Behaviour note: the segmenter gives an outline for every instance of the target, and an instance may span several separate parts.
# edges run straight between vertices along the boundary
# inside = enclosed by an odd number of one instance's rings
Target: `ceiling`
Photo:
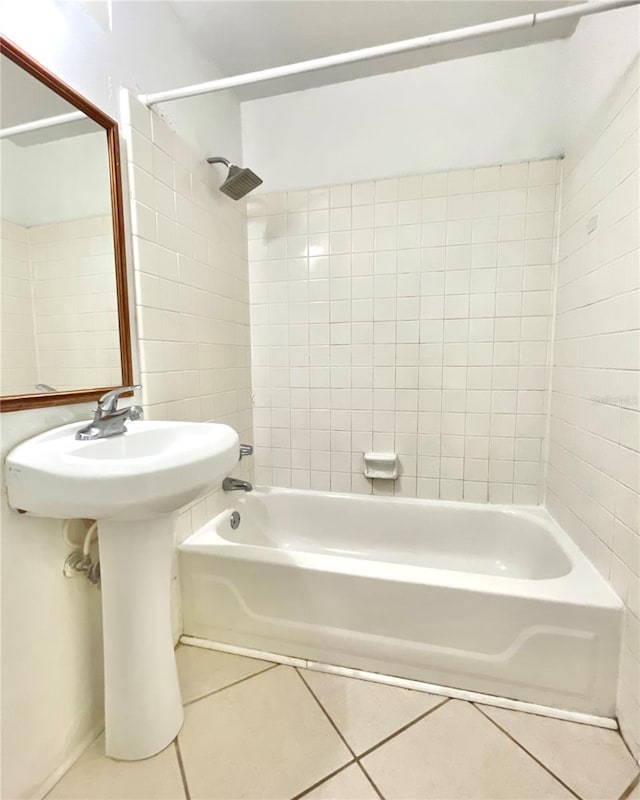
[[[224,77],[280,65],[500,19],[575,4],[566,0],[206,0],[177,0],[170,4],[200,53],[215,63]],[[242,101],[420,66],[431,63],[571,36],[577,24],[576,19],[542,25],[536,28],[491,35],[474,40],[426,49],[267,82],[235,89]]]

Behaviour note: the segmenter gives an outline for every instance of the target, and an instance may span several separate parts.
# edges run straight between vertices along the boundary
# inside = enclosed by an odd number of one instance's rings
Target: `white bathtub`
[[[261,489],[238,496],[233,509],[242,516],[236,531],[230,525],[231,510],[223,512],[180,545],[180,570],[185,634],[217,642],[610,718],[614,713],[622,605],[617,596],[544,509],[384,498],[279,489]]]

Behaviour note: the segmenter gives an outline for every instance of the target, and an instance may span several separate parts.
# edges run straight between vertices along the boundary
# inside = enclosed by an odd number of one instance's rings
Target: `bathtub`
[[[614,716],[622,606],[616,594],[543,508],[397,499],[270,488],[238,496],[232,509],[222,512],[179,546],[184,633],[190,637],[287,656],[602,717]],[[233,510],[241,516],[237,529],[230,524]]]

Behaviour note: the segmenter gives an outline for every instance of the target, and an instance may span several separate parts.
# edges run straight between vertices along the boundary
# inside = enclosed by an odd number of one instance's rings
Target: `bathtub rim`
[[[564,577],[570,573],[573,565],[569,554],[549,528],[546,515],[541,516],[535,513],[536,506],[520,506],[459,501],[444,501],[415,498],[405,498],[326,491],[293,489],[289,488],[258,486],[251,494],[239,497],[236,510],[240,510],[246,503],[249,508],[257,501],[261,500],[268,511],[271,499],[277,504],[288,498],[295,498],[294,502],[299,502],[301,497],[327,504],[329,497],[339,503],[350,504],[349,514],[358,513],[358,507],[363,509],[371,505],[384,505],[389,510],[398,509],[420,509],[423,514],[433,508],[434,512],[449,514],[466,514],[470,512],[476,517],[481,509],[484,517],[494,518],[502,524],[511,522],[515,519],[521,519],[534,528],[542,528],[548,544],[557,548],[561,563],[560,568],[566,570],[542,577],[519,578],[523,580],[551,580]],[[220,531],[220,538],[231,545],[265,547],[268,545],[240,541],[236,538],[238,531]],[[483,575],[488,577],[518,579],[517,576],[503,575],[499,573],[482,571],[476,572],[440,567],[446,571]],[[288,552],[333,555],[340,557],[340,552],[318,551],[311,549],[286,548]],[[384,562],[402,565],[402,561]],[[371,559],[366,560],[384,561],[384,559]],[[273,549],[279,549],[274,543]],[[352,558],[345,554],[344,558]]]
[[[600,716],[517,700],[510,698],[467,690],[374,672],[347,667],[234,645],[193,636],[181,634],[179,644],[256,659],[282,665],[362,680],[389,686],[423,692],[449,699],[458,699],[480,705],[507,709],[606,729],[620,731],[616,717]]]
[[[518,578],[385,562],[330,554],[280,549],[229,541],[218,532],[218,526],[228,520],[232,512],[250,499],[250,495],[239,498],[240,502],[222,510],[178,545],[178,553],[213,555],[212,548],[218,549],[215,557],[237,559],[258,563],[281,564],[307,570],[321,569],[385,580],[396,580],[499,595],[584,606],[622,611],[623,603],[613,589],[545,507],[392,497],[258,486],[251,495],[267,498],[271,495],[310,495],[321,498],[342,498],[361,503],[378,499],[400,506],[407,504],[428,509],[434,507],[488,513],[501,513],[515,518],[528,518],[544,528],[571,563],[571,569],[565,575],[540,579]]]

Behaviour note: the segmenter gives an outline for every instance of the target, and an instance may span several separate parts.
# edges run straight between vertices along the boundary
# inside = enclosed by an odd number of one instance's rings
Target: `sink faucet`
[[[223,480],[222,487],[223,491],[233,491],[242,490],[248,492],[253,490],[252,484],[246,481],[230,477],[228,477]]]
[[[119,410],[117,408],[117,403],[120,396],[135,389],[141,388],[139,384],[115,389],[103,395],[98,401],[92,422],[77,432],[75,438],[79,440],[96,440],[126,433],[125,421],[129,420],[139,420],[143,414],[143,410],[140,406],[135,405]]]

